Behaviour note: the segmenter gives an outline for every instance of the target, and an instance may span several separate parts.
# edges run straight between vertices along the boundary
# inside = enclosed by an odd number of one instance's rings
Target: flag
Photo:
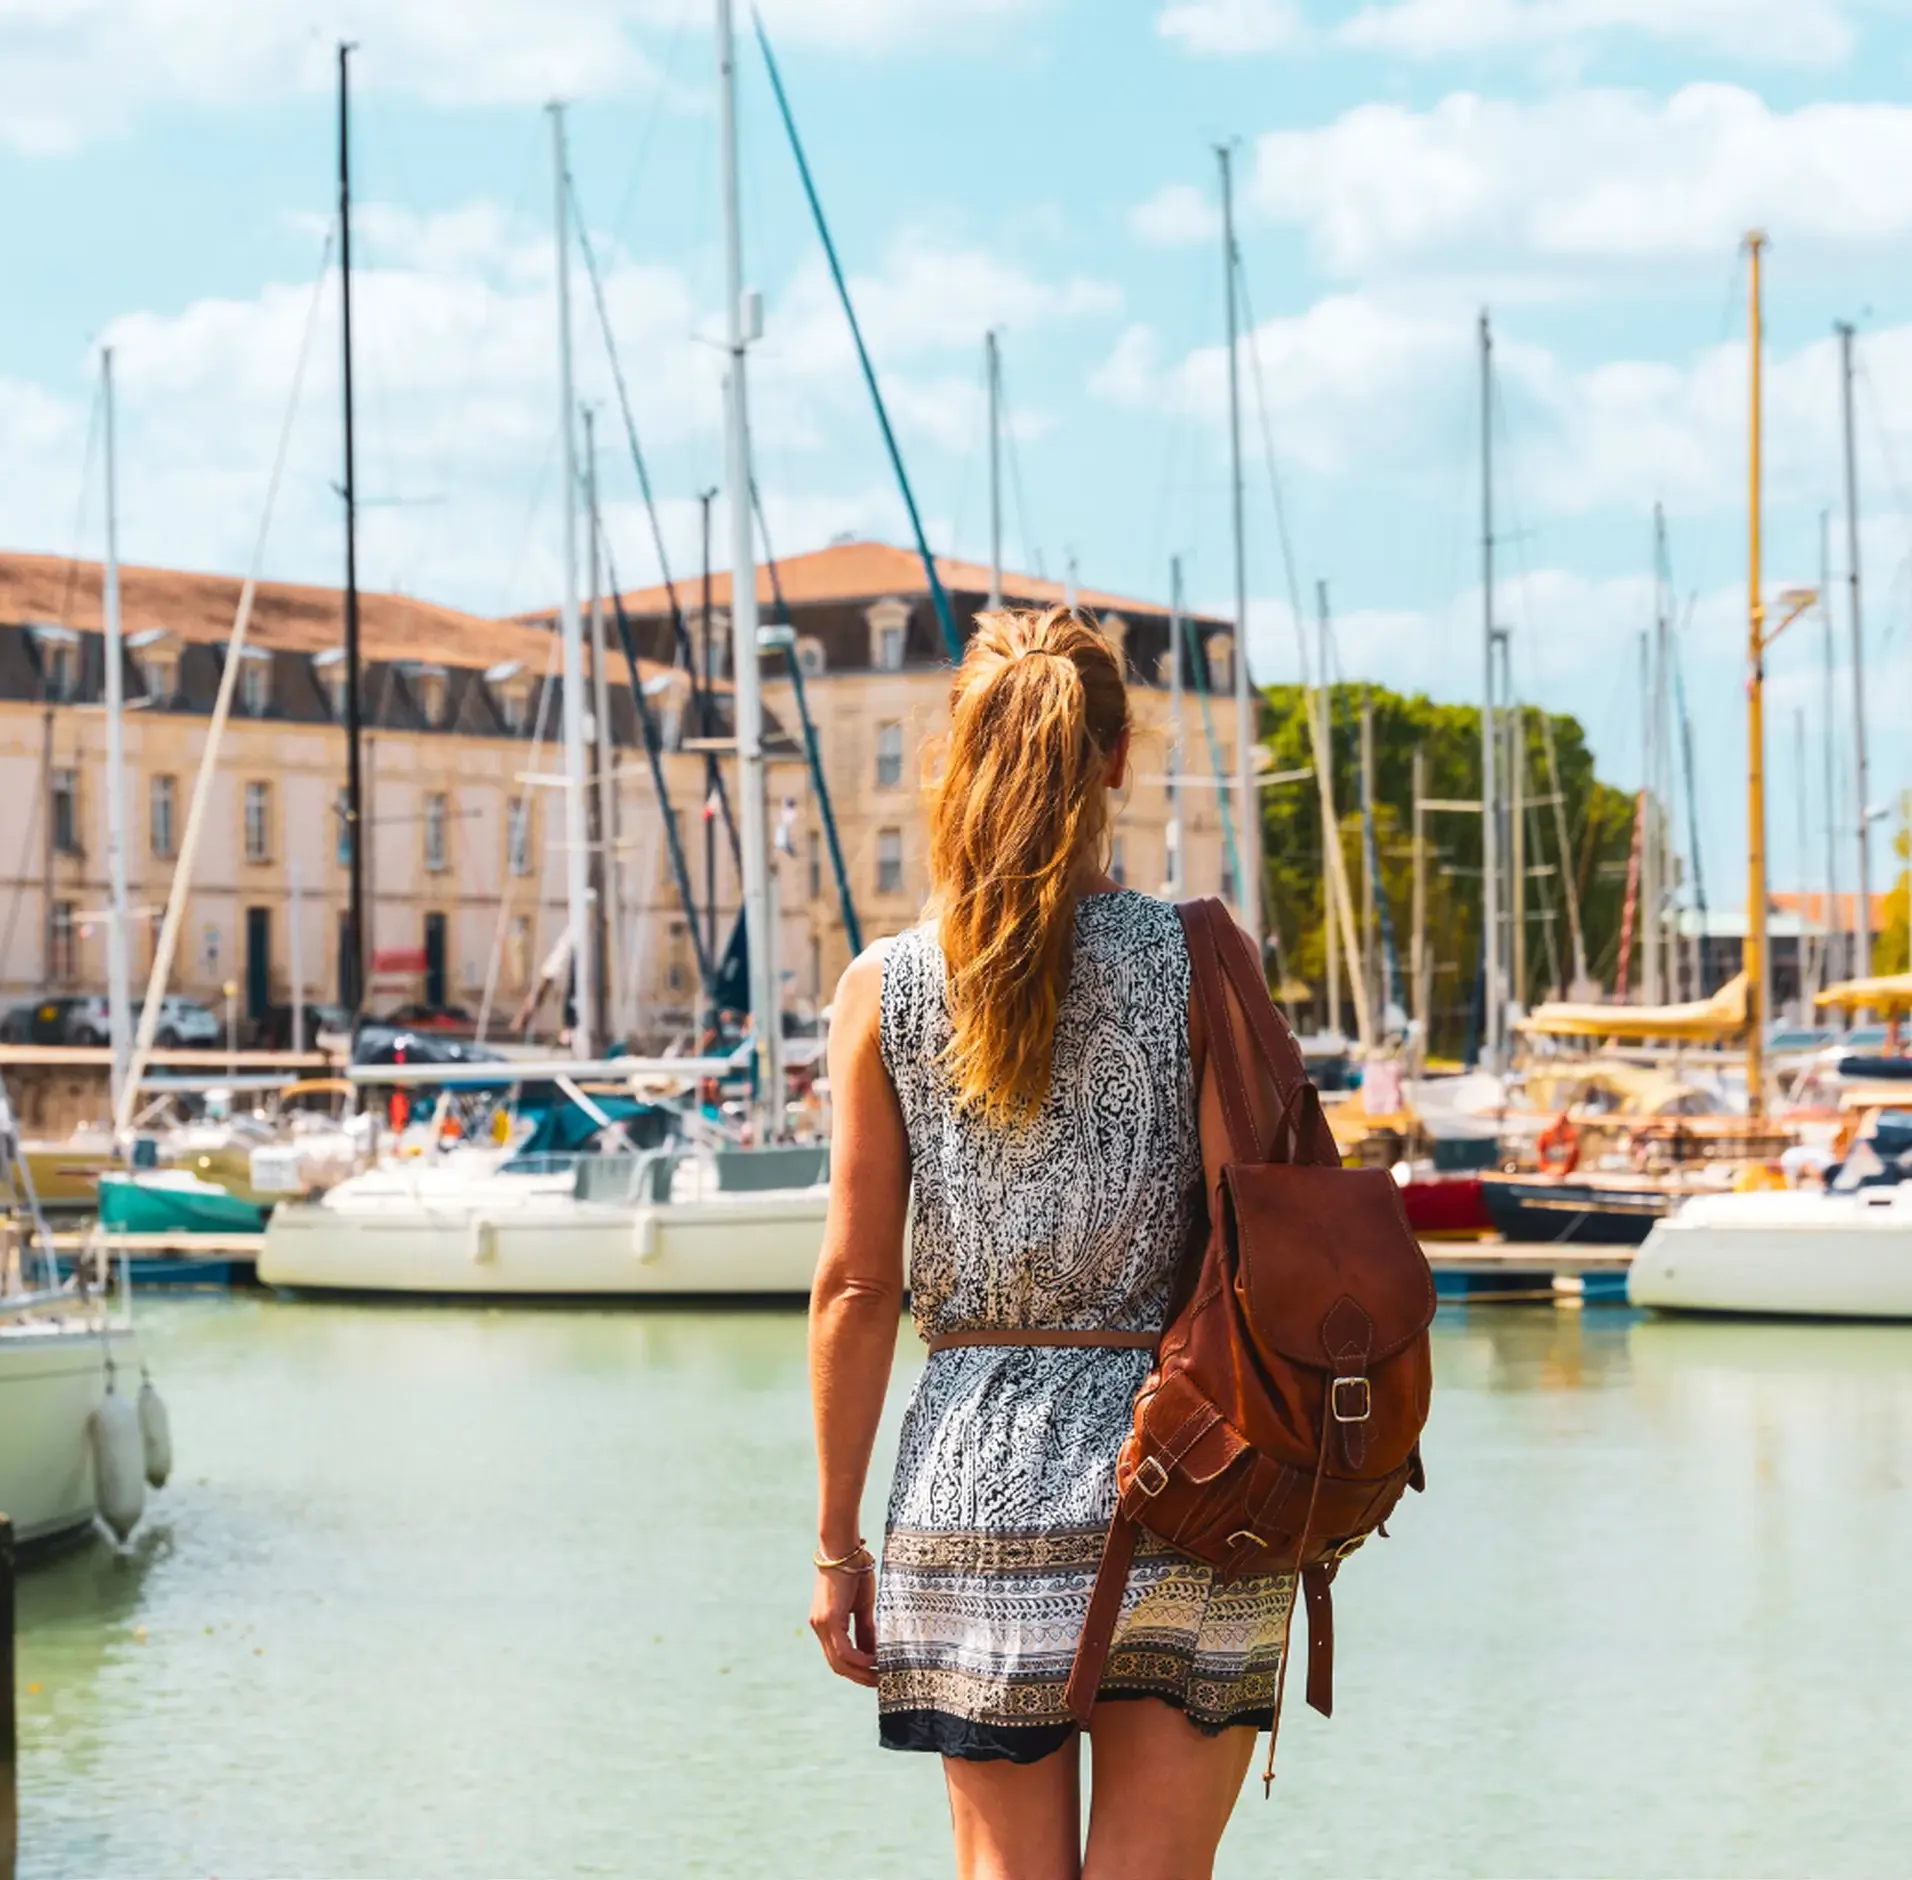
[[[702,807],[702,819],[706,822],[710,822],[720,813],[722,802],[718,786],[713,785]]]

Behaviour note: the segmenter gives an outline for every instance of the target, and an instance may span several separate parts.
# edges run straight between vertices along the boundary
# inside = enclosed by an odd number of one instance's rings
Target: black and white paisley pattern
[[[1190,969],[1178,919],[1167,905],[1128,891],[1088,897],[1077,906],[1073,974],[1059,1014],[1051,1094],[1024,1129],[1002,1132],[956,1109],[940,1058],[949,1036],[943,961],[932,928],[916,928],[890,943],[881,996],[881,1045],[909,1133],[915,1194],[910,1269],[915,1324],[922,1335],[991,1328],[1157,1329],[1199,1192],[1201,1163],[1186,1027]],[[933,1354],[906,1409],[877,1599],[881,1731],[886,1745],[1028,1761],[1061,1745],[1071,1730],[1061,1699],[1114,1501],[1113,1463],[1149,1362],[1144,1351],[980,1345]],[[1102,1693],[1166,1698],[1207,1729],[1267,1720],[1293,1591],[1286,1575],[1215,1584],[1206,1566],[1145,1537],[1132,1573]]]

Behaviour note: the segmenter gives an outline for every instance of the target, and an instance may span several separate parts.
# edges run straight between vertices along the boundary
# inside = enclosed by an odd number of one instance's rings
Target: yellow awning
[[[1559,1002],[1544,1003],[1520,1023],[1520,1029],[1535,1035],[1567,1037],[1624,1037],[1679,1041],[1718,1042],[1744,1033],[1747,1022],[1747,978],[1742,972],[1707,1000],[1653,1007]]]
[[[1912,1011],[1912,972],[1849,980],[1830,986],[1816,996],[1815,1006],[1851,1012],[1870,1010],[1884,1014],[1894,1014]]]

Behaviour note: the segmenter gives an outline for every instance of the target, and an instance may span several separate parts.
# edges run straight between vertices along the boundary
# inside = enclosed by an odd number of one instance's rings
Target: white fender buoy
[[[90,1426],[98,1511],[119,1541],[124,1542],[140,1519],[145,1498],[144,1445],[137,1410],[109,1384],[106,1393],[91,1415]]]
[[[148,1376],[143,1376],[137,1402],[137,1410],[142,1440],[145,1480],[154,1489],[163,1488],[169,1478],[173,1464],[169,1417],[162,1398]]]

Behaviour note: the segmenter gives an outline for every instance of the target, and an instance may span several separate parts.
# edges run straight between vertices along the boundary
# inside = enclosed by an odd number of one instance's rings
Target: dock
[[[110,1233],[91,1229],[54,1231],[49,1237],[55,1254],[69,1264],[86,1253],[103,1254],[117,1274],[123,1256],[135,1287],[170,1284],[249,1285],[256,1281],[257,1260],[265,1236],[261,1233],[214,1233],[206,1232]]]
[[[1578,1244],[1568,1241],[1531,1243],[1497,1240],[1426,1240],[1421,1246],[1435,1277],[1437,1294],[1443,1301],[1456,1303],[1539,1302],[1574,1305],[1590,1301],[1615,1302],[1624,1300],[1626,1275],[1638,1250],[1630,1246]]]

